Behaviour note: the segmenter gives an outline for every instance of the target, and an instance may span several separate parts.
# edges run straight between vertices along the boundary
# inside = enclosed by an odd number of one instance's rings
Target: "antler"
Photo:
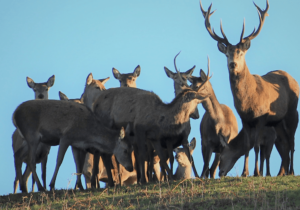
[[[175,56],[174,61],[175,70],[176,70],[179,77],[179,78],[184,85],[188,87],[189,87],[186,81],[183,80],[180,74],[180,73],[177,68],[176,63],[176,59],[178,55],[179,55],[181,51]]]
[[[222,34],[224,38],[219,37],[215,32],[213,28],[212,30],[211,27],[209,19],[210,17],[215,11],[211,12],[210,13],[212,5],[212,4],[209,6],[208,11],[205,11],[202,6],[201,1],[201,0],[200,1],[200,8],[205,19],[205,26],[210,35],[213,39],[226,45],[227,47],[230,44],[223,30],[222,25],[222,20],[220,24],[220,29]]]
[[[253,32],[248,36],[244,38],[243,37],[245,25],[245,21],[244,20],[242,32],[241,34],[240,43],[244,43],[247,39],[251,40],[255,38],[260,32],[264,23],[266,15],[267,17],[268,15],[268,13],[267,12],[269,8],[269,4],[268,0],[266,2],[266,9],[264,10],[262,10],[253,2],[256,7],[257,8],[260,21],[260,22],[259,26],[257,30],[254,28]]]
[[[196,91],[198,92],[201,88],[201,87],[205,85],[206,83],[206,82],[213,76],[209,77],[210,71],[210,60],[208,55],[208,70],[206,79],[200,86]]]

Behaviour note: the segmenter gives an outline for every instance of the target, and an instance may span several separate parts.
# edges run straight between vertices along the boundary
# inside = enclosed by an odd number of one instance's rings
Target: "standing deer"
[[[241,118],[245,135],[244,141],[246,141],[247,149],[244,169],[242,175],[249,176],[248,163],[248,153],[251,148],[250,145],[254,145],[255,152],[258,153],[259,147],[257,140],[265,125],[274,127],[278,136],[281,141],[277,140],[275,144],[283,160],[280,170],[279,175],[290,174],[294,174],[293,164],[294,142],[294,137],[298,122],[298,116],[297,107],[299,95],[299,86],[295,79],[284,71],[280,70],[272,71],[262,76],[251,74],[246,64],[245,55],[250,46],[251,40],[255,38],[260,32],[264,23],[269,8],[269,4],[267,0],[266,10],[262,10],[254,3],[258,11],[260,23],[258,29],[253,31],[250,35],[244,38],[244,32],[245,24],[244,24],[239,43],[236,45],[231,45],[226,37],[221,24],[221,31],[223,38],[219,37],[211,28],[209,18],[214,12],[210,13],[212,4],[209,6],[208,11],[204,11],[200,1],[200,8],[205,19],[205,26],[210,36],[218,42],[218,50],[227,56],[227,65],[229,72],[229,79],[234,100],[234,104],[237,111]],[[229,162],[221,165],[233,166],[238,156],[235,152],[225,158],[222,154],[221,161]],[[220,164],[220,171],[219,175],[222,176],[228,172],[231,167],[222,167],[222,169]],[[291,159],[289,169],[289,152]]]
[[[189,88],[188,86],[182,85],[181,85],[183,80],[184,83],[187,83],[187,81],[191,76],[192,78],[192,74],[195,68],[195,64],[193,67],[185,72],[174,73],[166,67],[164,67],[164,69],[168,77],[172,79],[174,83],[175,95],[175,97],[184,90]],[[173,171],[173,165],[174,159],[173,152],[173,148],[169,146],[168,151],[168,155],[170,159],[171,171],[172,173]],[[199,119],[199,112],[197,106],[193,113],[191,113],[190,117],[193,119]],[[191,128],[190,123],[186,123],[186,133],[190,133]],[[175,56],[174,61],[174,66],[177,72],[178,72],[178,70],[176,64],[176,59],[179,54],[179,53]],[[194,161],[192,161],[194,173],[196,174],[194,175],[198,177],[198,175],[196,169],[194,165]],[[152,168],[151,165],[150,168]]]
[[[183,148],[175,148],[174,151],[176,153],[175,158],[177,160],[178,164],[178,166],[174,175],[174,179],[177,180],[191,178],[192,166],[192,164],[186,154]],[[189,150],[191,156],[196,146],[196,140],[194,137],[189,144]]]
[[[107,182],[109,174],[108,175],[105,166],[104,168],[103,158],[100,157],[98,153],[94,158],[94,155],[90,153],[87,153],[84,165],[83,172],[86,182],[86,187],[90,189],[91,185],[93,179],[93,187],[96,187],[99,181]],[[112,179],[117,183],[120,181],[121,183],[125,183],[129,185],[130,181],[125,180],[133,180],[136,178],[135,170],[131,172],[126,171],[124,167],[120,165],[113,161],[113,165],[114,167],[111,172],[114,176],[110,180],[110,187],[112,184]],[[135,69],[133,73],[121,74],[117,69],[113,68],[112,70],[114,77],[120,81],[120,87],[136,87],[136,80],[139,75],[141,70],[139,64]],[[106,165],[111,166],[111,157],[104,157],[108,162]],[[92,177],[93,171],[94,169],[95,173]],[[115,160],[115,157],[112,157],[112,160]],[[118,174],[120,174],[120,180],[119,179]],[[94,179],[97,181],[94,183]],[[136,181],[132,181],[133,184]],[[89,90],[85,91],[88,92]],[[134,161],[135,163],[135,158]]]
[[[237,121],[231,109],[227,105],[219,103],[212,87],[211,83],[208,81],[204,87],[207,92],[211,94],[201,103],[206,112],[205,113],[201,121],[200,126],[202,152],[204,164],[201,176],[203,178],[208,178],[209,172],[211,178],[215,178],[216,171],[220,161],[220,154],[223,149],[227,143],[231,141],[238,133],[238,128]],[[192,77],[189,79],[192,84],[191,87],[196,90],[201,84],[207,80],[208,74],[207,76],[201,68],[200,73],[200,77]],[[213,151],[215,154],[215,158],[213,164],[209,170],[209,162]],[[208,69],[209,67],[209,59],[208,61]]]
[[[181,92],[171,103],[167,104],[163,103],[161,99],[155,94],[151,92],[135,88],[129,88],[125,87],[121,88],[112,88],[105,91],[101,94],[93,104],[93,108],[92,109],[99,119],[113,125],[113,126],[118,128],[129,123],[133,124],[134,141],[133,143],[138,150],[139,166],[139,172],[141,175],[141,184],[146,182],[144,171],[145,151],[145,145],[149,143],[156,151],[160,159],[160,162],[167,171],[169,176],[169,180],[173,180],[173,176],[170,169],[166,163],[163,153],[163,148],[167,148],[167,145],[171,145],[174,149],[180,145],[187,147],[188,143],[187,138],[189,134],[185,132],[186,123],[189,123],[190,114],[195,110],[196,106],[204,100],[208,95],[202,93],[202,87],[201,85],[197,91],[196,91],[189,88]],[[182,81],[182,85],[188,85]]]
[[[128,171],[132,171],[133,169],[131,157],[131,146],[125,136],[125,132],[123,128],[121,128],[121,132],[107,128],[99,121],[91,110],[87,107],[83,105],[68,101],[64,101],[50,100],[46,101],[42,100],[37,100],[33,101],[27,101],[18,106],[13,115],[13,122],[21,135],[27,141],[29,148],[29,165],[33,173],[34,178],[40,191],[45,191],[38,179],[35,166],[35,156],[37,147],[40,142],[50,145],[59,145],[56,168],[52,179],[50,183],[50,190],[54,189],[56,177],[60,166],[63,160],[66,151],[69,146],[82,150],[93,152],[98,151],[109,154],[114,154],[118,160]],[[18,177],[22,177],[20,171],[18,171]]]
[[[31,173],[30,167],[28,165],[28,146],[26,141],[21,137],[19,133],[15,130],[12,136],[12,145],[14,153],[14,161],[15,165],[16,175],[14,183],[14,192],[16,194],[19,181],[19,177],[17,175],[17,170],[21,170],[23,161],[27,164],[24,174],[22,176],[22,180],[23,178],[22,184],[19,188],[24,192],[28,192],[27,185],[28,179]],[[54,75],[49,78],[47,82],[43,83],[35,83],[32,79],[28,77],[26,78],[28,86],[34,91],[35,95],[35,99],[39,99],[48,100],[48,92],[50,88],[54,85],[55,77]],[[43,184],[46,189],[46,169],[47,159],[50,148],[50,146],[40,143],[38,146],[36,156],[35,154],[36,159],[36,163],[41,163],[42,174]],[[34,178],[32,176],[32,190],[34,193],[35,183]]]

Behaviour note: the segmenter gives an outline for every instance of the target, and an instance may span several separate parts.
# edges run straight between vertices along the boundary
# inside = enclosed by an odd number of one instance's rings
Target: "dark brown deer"
[[[14,192],[16,194],[19,181],[19,177],[17,175],[17,171],[21,171],[22,163],[25,162],[26,164],[26,168],[24,173],[22,176],[23,180],[21,186],[20,184],[20,189],[24,192],[28,192],[27,188],[27,184],[29,176],[30,176],[31,172],[30,168],[28,164],[28,147],[27,143],[24,138],[21,137],[19,133],[15,130],[12,136],[12,145],[14,153],[14,160],[16,173],[16,177],[14,183]],[[54,85],[55,77],[54,75],[49,78],[47,82],[43,83],[35,83],[32,79],[28,77],[26,78],[28,86],[34,91],[35,95],[35,99],[39,99],[48,100],[48,92],[50,88]],[[42,173],[43,185],[46,189],[46,167],[48,155],[50,148],[50,146],[40,143],[37,149],[36,158],[36,163],[41,163]],[[34,192],[35,184],[34,179],[32,175],[32,192]]]
[[[195,110],[196,106],[204,100],[208,95],[202,94],[202,87],[201,85],[197,91],[190,89],[182,91],[171,103],[167,104],[163,103],[161,99],[155,94],[151,92],[139,89],[123,87],[124,88],[112,88],[107,90],[102,93],[93,104],[93,110],[99,120],[107,122],[117,128],[132,122],[133,128],[134,140],[133,144],[138,148],[138,156],[141,161],[139,164],[139,172],[141,175],[141,184],[146,182],[144,171],[145,171],[144,166],[145,157],[146,143],[149,142],[157,152],[160,158],[160,162],[167,171],[169,176],[169,180],[173,180],[173,176],[167,164],[163,154],[163,148],[167,148],[167,145],[171,145],[174,149],[180,145],[187,147],[188,143],[187,138],[189,134],[185,132],[186,123],[189,123],[189,115]],[[186,152],[189,157],[188,148]],[[186,83],[181,84],[188,86]]]
[[[237,121],[231,109],[227,105],[219,103],[212,87],[211,82],[207,81],[204,87],[207,92],[211,94],[201,103],[206,112],[205,113],[201,121],[200,126],[201,141],[204,164],[201,176],[203,178],[208,178],[209,174],[211,178],[215,178],[216,170],[219,164],[220,160],[220,154],[223,149],[238,133],[238,128]],[[208,76],[204,72],[201,68],[200,73],[200,77],[192,77],[189,79],[192,84],[191,87],[196,90],[200,85],[206,81]],[[215,157],[213,164],[209,170],[209,164],[211,156],[214,151]],[[209,59],[208,61],[208,69],[209,67]]]
[[[251,147],[248,145],[254,145],[256,151],[260,149],[257,140],[265,125],[270,126],[274,126],[279,137],[275,144],[283,160],[280,170],[279,175],[290,174],[294,174],[293,164],[294,142],[294,137],[298,122],[298,116],[297,107],[299,95],[299,86],[295,79],[284,71],[280,70],[272,71],[262,76],[251,74],[246,64],[245,55],[250,46],[251,40],[255,38],[260,32],[264,23],[269,8],[269,4],[267,0],[266,10],[262,10],[255,4],[258,11],[260,23],[258,29],[253,31],[249,36],[244,37],[244,24],[239,43],[236,45],[231,45],[226,37],[221,24],[221,31],[223,38],[218,36],[211,28],[209,18],[214,12],[210,13],[212,4],[209,7],[207,12],[203,10],[201,3],[199,4],[205,20],[205,26],[211,37],[218,42],[218,50],[227,56],[227,65],[229,72],[229,79],[234,100],[235,107],[242,120],[243,128],[246,134],[245,139],[248,151],[246,153],[246,157]],[[232,162],[236,161],[237,155],[233,154],[225,159],[221,154],[221,162],[224,161]],[[242,175],[245,176],[249,175],[248,164],[248,156],[245,162],[246,163]],[[220,177],[228,172],[220,170]],[[289,161],[289,154],[290,152],[291,161]]]
[[[23,136],[27,142],[29,147],[29,165],[33,173],[34,178],[37,183],[39,191],[44,191],[44,189],[39,181],[36,173],[35,162],[36,149],[40,142],[50,145],[59,145],[56,168],[52,179],[50,183],[50,190],[54,189],[56,177],[60,166],[63,160],[66,151],[69,146],[82,150],[91,152],[98,151],[109,154],[114,154],[120,163],[129,171],[133,170],[131,155],[132,148],[128,140],[124,139],[125,135],[125,130],[121,127],[121,132],[107,128],[100,122],[89,108],[83,105],[68,101],[48,100],[35,100],[25,102],[18,106],[13,115],[13,122],[21,136]],[[20,180],[22,180],[20,171],[18,171],[18,176]]]

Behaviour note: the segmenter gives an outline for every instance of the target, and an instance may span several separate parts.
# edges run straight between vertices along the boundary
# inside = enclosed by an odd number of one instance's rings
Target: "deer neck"
[[[102,152],[109,154],[113,154],[113,151],[116,145],[116,142],[120,132],[119,131],[110,129],[105,127],[105,126],[98,124],[95,128],[91,133],[93,133],[93,139],[96,140],[98,148],[96,148]]]
[[[228,145],[233,151],[237,151],[236,152],[235,154],[237,158],[241,157],[243,155],[247,152],[254,146],[254,142],[250,140],[250,139],[246,137],[246,133],[245,133],[244,129],[242,129],[235,138],[230,141]]]
[[[181,85],[174,81],[174,87],[175,93],[175,97],[182,92],[185,88],[184,89]]]
[[[182,179],[191,178],[191,173],[192,169],[190,163],[187,167],[186,165],[185,167],[178,164],[178,166],[175,173],[175,179],[177,180]]]
[[[206,110],[214,121],[216,125],[219,122],[224,120],[224,117],[223,110],[215,95],[214,91],[212,89],[211,93],[210,97],[209,97],[205,100],[202,103],[203,108]]]
[[[245,64],[243,70],[238,73],[230,73],[230,80],[231,88],[234,99],[234,103],[237,110],[238,112],[248,109],[245,107],[250,105],[246,99],[253,98],[252,96],[255,94],[257,85],[256,81],[254,77],[250,72],[246,64],[245,62]]]

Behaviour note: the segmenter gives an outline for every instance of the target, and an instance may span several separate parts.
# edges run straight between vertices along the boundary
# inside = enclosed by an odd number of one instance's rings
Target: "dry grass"
[[[122,187],[118,186],[113,188],[94,190],[96,189],[82,191],[64,190],[58,190],[51,192],[43,192],[24,194],[12,194],[5,196],[0,196],[0,209],[277,209],[300,209],[300,176],[287,176],[283,177],[251,177],[247,178],[235,177],[229,177],[221,179],[211,180],[192,179],[188,180],[140,185],[136,185],[128,187]]]

